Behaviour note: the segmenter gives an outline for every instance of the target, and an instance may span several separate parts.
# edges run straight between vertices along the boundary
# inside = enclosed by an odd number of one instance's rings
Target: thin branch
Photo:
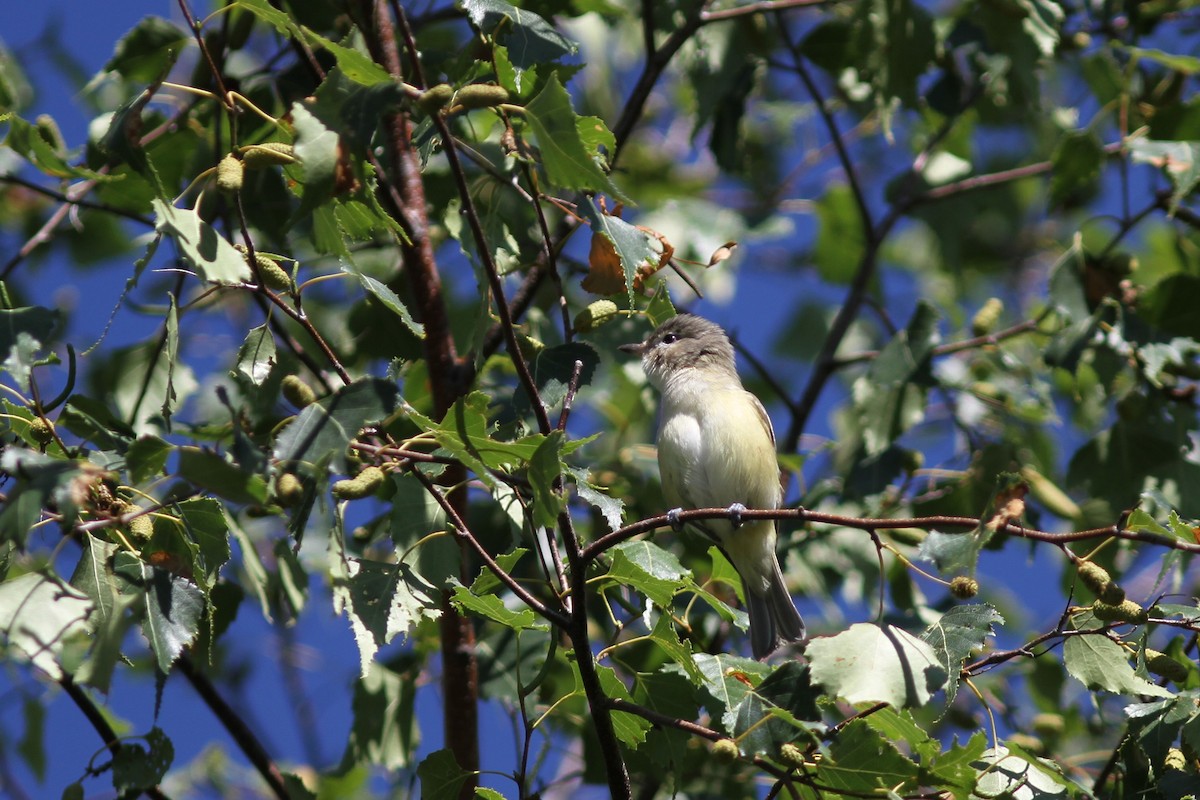
[[[1039,318],[1023,321],[1008,328],[996,332],[936,346],[932,349],[932,355],[937,356],[947,355],[988,346],[994,346],[1005,340],[1038,330]],[[880,355],[880,351],[865,351],[834,359],[834,367],[839,368],[875,359]]]
[[[202,699],[226,729],[274,794],[280,800],[288,800],[289,794],[280,771],[259,740],[234,708],[227,703],[204,673],[197,668],[185,652],[176,663],[178,667]]]
[[[700,737],[715,742],[730,738],[717,731],[694,722],[677,718],[620,698],[610,698],[607,702],[612,709],[639,716],[661,727],[671,727]]]
[[[732,8],[710,11],[706,10],[701,12],[701,19],[703,24],[707,24],[757,14],[782,11],[793,8],[829,5],[836,4],[837,0],[764,0]]]
[[[968,532],[979,528],[985,521],[975,517],[943,515],[905,518],[866,518],[827,513],[800,508],[780,509],[749,509],[739,513],[743,519],[798,520],[806,523],[830,525],[867,531],[915,528],[930,530]],[[1114,525],[1059,533],[1028,528],[1013,521],[995,527],[995,532],[1059,545],[1074,542],[1112,537],[1192,553],[1200,553],[1200,544],[1152,532],[1127,530]],[[721,508],[686,509],[674,515],[663,514],[638,521],[592,541],[580,554],[588,562],[614,546],[635,536],[672,526],[672,519],[682,522],[735,518],[736,514]]]
[[[99,735],[106,748],[116,757],[123,747],[120,737],[111,726],[103,713],[92,699],[70,676],[64,673],[58,680],[59,684],[80,709]],[[142,794],[157,800],[168,800],[157,786],[142,790]]]
[[[536,613],[557,627],[566,628],[569,624],[568,618],[563,613],[551,608],[528,592],[516,579],[501,567],[476,538],[459,512],[448,500],[445,493],[435,485],[430,477],[420,470],[411,467],[410,472],[418,479],[446,514],[449,520],[454,527],[453,534],[458,540],[474,551],[488,569],[526,605]]]
[[[476,243],[477,254],[482,264],[493,294],[502,332],[506,340],[510,357],[517,371],[519,379],[528,396],[541,432],[546,435],[553,429],[547,411],[517,340],[515,324],[510,314],[501,277],[492,255],[490,247],[467,183],[466,174],[458,157],[456,145],[443,116],[436,113],[434,120],[443,140],[443,150],[456,183],[462,203],[462,211],[466,217]]]
[[[18,185],[43,195],[59,202],[79,207],[108,213],[119,216],[149,227],[154,227],[154,220],[130,211],[99,202],[81,199],[81,197],[62,193],[52,189],[44,187],[15,175],[0,175],[0,182]],[[96,183],[93,179],[85,182],[89,191]]]
[[[834,360],[837,350],[858,314],[876,270],[879,245],[894,223],[896,216],[891,216],[878,226],[874,222],[847,148],[836,123],[806,66],[798,45],[791,37],[781,17],[779,22],[797,73],[812,97],[834,144],[858,209],[863,234],[864,250],[847,294],[823,342],[812,373],[792,415],[787,433],[782,442],[782,447],[787,453],[795,450],[820,395],[834,371]]]

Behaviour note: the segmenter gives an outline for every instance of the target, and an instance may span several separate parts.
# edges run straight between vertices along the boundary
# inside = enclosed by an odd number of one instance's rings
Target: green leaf
[[[380,379],[367,378],[340,388],[332,394],[306,407],[290,425],[278,436],[273,456],[284,465],[303,464],[313,467],[333,463],[340,472],[349,472],[344,456],[348,445],[364,426],[382,421],[396,409],[399,391],[394,383]]]
[[[0,636],[10,657],[31,663],[53,679],[61,678],[64,673],[59,658],[73,639],[87,636],[87,622],[94,606],[86,595],[68,585],[34,573],[28,573],[0,584]]]
[[[307,28],[302,28],[303,36],[310,43],[325,49],[333,55],[341,72],[355,82],[367,86],[392,82],[392,78],[384,68],[373,61],[368,55],[353,48],[331,41]]]
[[[44,748],[46,708],[41,700],[30,697],[25,697],[22,704],[24,727],[22,736],[14,748],[39,782],[44,782],[46,767],[45,746]]]
[[[1170,53],[1157,49],[1136,47],[1117,43],[1119,48],[1129,53],[1139,59],[1144,59],[1153,61],[1172,70],[1188,75],[1193,75],[1200,72],[1200,58],[1190,55]]]
[[[853,388],[854,404],[860,419],[866,455],[876,456],[888,449],[896,439],[923,419],[928,389],[934,382],[931,370],[932,353],[939,339],[937,328],[938,314],[930,304],[920,301],[906,329],[898,332],[879,354],[866,374],[854,382]]]
[[[161,474],[166,465],[167,459],[174,450],[174,446],[158,436],[146,435],[135,439],[128,447],[125,454],[126,466],[133,484],[141,484]]]
[[[680,670],[696,685],[703,683],[704,677],[695,663],[694,654],[690,645],[681,640],[673,624],[671,614],[660,614],[655,622],[650,634],[650,640],[655,643]]]
[[[464,0],[461,4],[472,22],[482,33],[494,36],[507,49],[510,60],[515,66],[524,69],[555,61],[578,52],[578,45],[558,32],[550,23],[534,12],[516,7],[501,0]]]
[[[1066,794],[1060,779],[1050,773],[1047,769],[1050,763],[1040,759],[1034,763],[1012,753],[1005,747],[987,749],[974,765],[981,771],[975,792],[982,797],[995,798],[1010,796],[1015,800],[1034,800]]]
[[[116,180],[114,176],[73,165],[47,141],[37,126],[15,115],[10,115],[5,121],[10,127],[4,142],[5,146],[28,160],[43,173],[51,177],[108,182]]]
[[[908,788],[915,788],[919,767],[903,755],[890,743],[885,740],[861,718],[851,722],[840,730],[829,746],[829,762],[821,764],[818,775],[821,783],[837,791],[874,793],[881,790],[890,790],[897,794]]]
[[[230,516],[221,502],[212,498],[194,498],[175,504],[171,509],[177,513],[189,540],[196,545],[196,557],[191,565],[194,577],[198,584],[206,593],[211,591],[216,584],[219,572],[232,556],[229,542]]]
[[[865,251],[865,239],[862,228],[862,220],[852,191],[846,184],[835,184],[828,187],[824,195],[817,203],[817,215],[818,233],[813,257],[818,270],[823,279],[832,283],[848,284],[856,273]]]
[[[24,307],[13,309],[0,309],[0,356],[4,356],[0,368],[12,375],[21,390],[28,393],[31,369],[40,363],[40,355],[63,322],[60,311],[41,307]]]
[[[459,585],[454,590],[453,600],[461,609],[474,613],[499,624],[517,631],[530,629],[547,631],[548,627],[531,609],[524,608],[514,611],[507,608],[499,595],[493,594],[478,596],[474,594],[466,587]]]
[[[594,347],[581,342],[572,342],[545,348],[539,351],[531,366],[531,371],[542,401],[548,410],[562,403],[567,393],[576,361],[582,362],[582,367],[577,388],[590,385],[600,358]],[[519,406],[521,398],[517,399]]]
[[[993,533],[981,525],[977,530],[951,534],[931,530],[928,535],[921,543],[918,554],[921,559],[933,562],[942,574],[974,574],[979,555]]]
[[[946,670],[939,664],[937,654],[930,645],[900,629],[890,626],[883,628],[872,624],[856,623],[847,630],[832,637],[812,639],[807,651],[814,681],[822,685],[831,693],[853,704],[883,702],[899,707],[922,706],[946,680]]]
[[[24,548],[26,539],[40,519],[45,508],[55,508],[61,516],[60,524],[66,528],[73,524],[78,514],[77,493],[72,490],[83,471],[92,471],[89,465],[11,446],[0,452],[0,471],[18,477],[16,485],[8,490],[6,499],[0,514],[0,541],[11,541]]]
[[[704,704],[712,717],[721,719],[725,731],[732,735],[736,728],[738,708],[746,697],[771,671],[770,667],[755,660],[724,654],[717,655],[698,654],[693,657],[705,680],[701,686],[704,694],[707,698]]]
[[[180,51],[188,44],[190,36],[169,21],[157,16],[146,16],[141,19],[136,26],[119,39],[111,57],[93,83],[106,73],[117,73],[129,83],[137,85],[151,83],[174,63]]]
[[[580,498],[597,509],[604,518],[611,532],[621,527],[623,521],[624,503],[620,500],[602,492],[599,487],[592,485],[589,480],[588,470],[582,469],[567,468],[567,472],[575,483],[577,493]]]
[[[237,371],[246,377],[253,386],[260,387],[266,382],[276,363],[276,348],[274,337],[267,324],[259,326],[251,329],[239,350],[237,358]]]
[[[192,446],[178,447],[180,477],[231,502],[242,504],[265,504],[269,493],[267,485],[262,476],[246,472],[217,453]]]
[[[123,739],[112,761],[112,777],[114,789],[120,794],[128,793],[139,794],[143,790],[155,787],[163,780],[174,759],[173,744],[161,729],[154,727],[144,737],[148,748],[128,739]]]
[[[803,722],[820,723],[821,713],[816,702],[821,693],[812,685],[809,666],[794,661],[785,663],[763,680],[739,705],[735,729],[741,751],[748,754],[776,754],[781,745],[796,739],[810,728]],[[813,729],[824,726],[812,725]]]
[[[246,9],[265,22],[273,26],[277,32],[286,37],[300,39],[301,35],[299,28],[288,14],[270,5],[269,0],[237,0],[238,7]]]
[[[335,582],[335,611],[348,613],[360,655],[361,676],[367,676],[377,649],[391,642],[397,634],[407,635],[422,618],[439,616],[438,605],[434,597],[434,588],[413,570],[408,560],[398,564],[363,559],[347,561],[347,574]]]
[[[1172,692],[1137,676],[1128,659],[1127,651],[1102,633],[1073,635],[1067,639],[1063,646],[1063,659],[1068,672],[1092,691],[1103,690],[1121,694],[1173,698]]]
[[[122,552],[115,555],[114,572],[127,585],[123,593],[132,594],[139,598],[140,609],[143,613],[142,630],[154,654],[158,669],[164,674],[169,673],[171,667],[182,651],[196,639],[205,605],[204,597],[199,588],[186,579],[145,563],[133,554]]]
[[[472,583],[470,589],[471,593],[478,596],[496,592],[504,586],[488,566],[481,566],[478,575]],[[511,574],[515,566],[528,551],[523,548],[516,548],[513,552],[497,555],[495,559],[499,567],[504,571]]]
[[[303,103],[297,102],[292,104],[291,113],[295,131],[294,152],[300,164],[302,190],[300,207],[296,213],[297,219],[306,212],[310,213],[333,196],[340,155],[338,134],[310,111]]]
[[[93,605],[93,612],[87,622],[94,641],[88,658],[74,674],[77,682],[89,685],[108,693],[116,666],[122,659],[121,650],[127,630],[135,623],[131,611],[138,602],[137,596],[121,594],[120,586],[112,571],[112,559],[118,549],[115,544],[101,540],[85,532],[82,536],[83,553],[71,578],[71,585],[85,594]]]
[[[1168,211],[1173,214],[1183,198],[1189,196],[1200,181],[1200,142],[1162,141],[1134,138],[1127,143],[1134,163],[1147,163],[1161,168],[1174,187]]]
[[[1051,160],[1053,165],[1050,183],[1050,202],[1055,206],[1077,204],[1090,198],[1096,192],[1106,156],[1101,141],[1094,131],[1085,129],[1066,133],[1059,141]]]
[[[445,530],[446,517],[445,512],[430,492],[426,490],[417,477],[409,473],[392,473],[390,477],[395,490],[388,499],[390,504],[390,535],[396,547],[405,548],[413,545],[424,537],[436,531]]]
[[[644,741],[647,733],[652,727],[652,723],[640,716],[622,711],[612,711],[611,715],[614,731],[618,740],[628,747],[635,748]],[[606,697],[632,701],[632,697],[627,688],[611,667],[599,666],[596,670],[601,688]],[[584,691],[577,667],[575,673],[575,692],[582,696]]]
[[[995,608],[987,604],[956,606],[951,608],[921,634],[921,640],[930,645],[947,676],[947,681],[945,685],[947,706],[953,701],[958,687],[960,669],[963,661],[982,647],[988,637],[995,634],[993,626],[1004,624],[1004,619]]]
[[[551,528],[556,524],[558,516],[564,505],[564,499],[561,491],[556,491],[555,486],[560,485],[564,467],[561,458],[561,453],[564,434],[560,431],[552,431],[537,448],[530,460],[529,467],[529,480],[534,495],[533,512],[533,524],[537,527]]]
[[[576,115],[571,105],[570,97],[555,75],[551,75],[542,91],[526,105],[523,116],[536,136],[544,169],[551,184],[561,188],[602,192],[629,203],[629,201],[610,179],[597,162],[598,154],[587,150],[579,134]]]
[[[424,327],[414,319],[408,309],[394,292],[384,284],[374,278],[357,271],[351,265],[343,264],[342,271],[356,277],[365,290],[386,308],[400,318],[404,325],[419,339],[424,339],[425,335]]]
[[[410,766],[418,738],[415,708],[417,676],[414,672],[399,673],[380,664],[372,663],[365,675],[355,682],[352,705],[353,720],[340,770],[345,771],[356,765],[367,764],[390,770],[406,769]]]
[[[1195,340],[1200,339],[1200,320],[1188,309],[1194,309],[1196,300],[1200,295],[1200,277],[1187,274],[1175,274],[1164,279],[1148,289],[1139,297],[1138,311],[1147,321],[1169,333],[1191,339],[1195,348]]]
[[[648,540],[621,543],[611,550],[612,564],[607,577],[619,583],[633,587],[661,608],[669,608],[672,599],[691,575],[681,564],[676,556]]]
[[[468,773],[461,768],[450,750],[443,749],[431,753],[423,759],[417,769],[417,774],[421,784],[420,795],[425,800],[457,800],[461,786],[467,779]]]
[[[223,285],[239,285],[252,279],[251,273],[243,255],[209,225],[192,209],[179,209],[156,197],[152,202],[156,220],[156,230],[172,238],[186,264],[196,271],[202,280]]]

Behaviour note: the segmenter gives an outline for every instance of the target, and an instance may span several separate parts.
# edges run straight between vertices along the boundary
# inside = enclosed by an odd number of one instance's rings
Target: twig
[[[36,192],[59,202],[79,207],[108,213],[125,218],[149,227],[154,227],[155,222],[151,219],[130,211],[99,202],[86,200],[68,193],[65,194],[49,188],[44,187],[15,175],[0,175],[0,182],[18,185]],[[93,179],[85,182],[89,191],[96,183]]]
[[[837,0],[762,0],[762,1],[726,9],[711,11],[706,10],[701,12],[701,19],[703,24],[707,24],[762,13],[782,11],[793,8],[836,4]]]
[[[808,523],[822,524],[868,531],[912,528],[945,530],[950,529],[965,533],[980,527],[984,520],[975,517],[945,515],[905,518],[868,518],[839,515],[799,508],[782,509],[748,509],[739,513],[743,519],[798,520]],[[996,527],[996,532],[1033,540],[1059,544],[1110,537],[1143,543],[1191,553],[1200,553],[1200,544],[1146,531],[1132,531],[1113,525],[1081,530],[1057,533],[1024,527],[1014,521]],[[580,554],[588,562],[614,546],[635,536],[672,526],[672,519],[682,522],[735,518],[729,509],[715,508],[686,509],[674,515],[663,514],[638,521],[592,541]]]
[[[410,468],[410,472],[418,479],[443,510],[454,527],[453,534],[458,540],[475,552],[495,577],[503,583],[524,603],[537,614],[558,627],[565,628],[570,624],[566,615],[548,606],[528,592],[516,579],[501,567],[476,538],[458,511],[448,500],[445,493],[435,485],[430,477],[418,469]]]
[[[115,758],[124,747],[119,736],[111,726],[107,719],[87,693],[75,683],[71,676],[64,673],[58,680],[59,685],[63,688],[65,692],[80,709],[99,735],[104,744]],[[142,790],[142,794],[157,800],[168,800],[157,786]]]
[[[187,653],[183,653],[176,664],[201,698],[222,724],[268,785],[274,795],[281,800],[289,800],[289,794],[281,773],[257,737],[240,716],[221,696],[215,687],[201,671],[196,668]]]

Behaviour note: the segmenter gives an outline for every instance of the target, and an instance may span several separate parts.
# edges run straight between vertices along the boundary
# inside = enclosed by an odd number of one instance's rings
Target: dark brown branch
[[[551,608],[528,592],[515,578],[503,569],[487,551],[473,534],[457,508],[448,499],[445,493],[441,491],[425,473],[413,467],[411,472],[422,484],[446,514],[454,528],[453,535],[463,544],[473,550],[487,568],[525,604],[536,613],[557,627],[566,628],[569,623],[565,615]]]
[[[1030,332],[1037,331],[1040,320],[1035,319],[1024,321],[997,332],[935,346],[932,351],[933,356],[947,355],[988,346],[994,346],[1005,340]],[[834,366],[839,368],[874,359],[880,355],[879,351],[866,351],[835,359]]]
[[[233,707],[228,704],[209,680],[193,663],[185,652],[176,663],[178,667],[194,688],[200,697],[222,724],[279,800],[288,800],[289,794],[281,773],[257,737]]]
[[[879,246],[894,223],[895,217],[890,217],[879,226],[875,225],[843,137],[815,82],[808,71],[798,45],[791,37],[781,15],[777,15],[795,70],[812,98],[834,144],[858,209],[863,236],[864,250],[845,299],[838,311],[823,342],[804,392],[796,403],[787,432],[782,442],[783,451],[790,452],[795,450],[820,395],[834,371],[834,360],[837,350],[858,314],[876,270]]]
[[[0,175],[0,182],[18,185],[43,195],[61,203],[111,214],[125,218],[145,226],[154,227],[154,220],[124,209],[118,208],[105,203],[86,200],[45,187],[39,185],[15,175]],[[96,182],[87,182],[93,186]]]
[[[382,191],[382,199],[404,232],[400,246],[404,271],[426,332],[423,342],[435,414],[441,419],[466,391],[471,375],[458,358],[440,276],[429,231],[424,185],[418,155],[413,147],[411,123],[405,111],[398,110],[383,119],[390,173],[368,149],[368,158],[376,172]],[[475,632],[471,620],[458,612],[451,601],[451,592],[443,590],[440,599],[441,616],[438,621],[443,669],[441,684],[445,697],[455,699],[442,705],[445,741],[459,765],[470,775],[460,788],[460,797],[471,798],[478,782],[479,758],[479,674],[475,651]],[[384,0],[359,0],[352,7],[372,58],[384,67],[395,80],[402,83],[404,76],[394,23]],[[466,508],[466,490],[459,489],[442,498],[461,520]],[[471,566],[469,543],[459,536],[460,578],[466,582]],[[420,60],[403,12],[396,19],[414,64]],[[451,485],[463,484],[466,473],[462,467],[452,466],[445,475]]]
[[[703,24],[707,24],[757,14],[782,11],[793,8],[828,5],[834,4],[837,0],[762,0],[757,2],[730,8],[711,11],[702,11],[701,16]]]
[[[123,746],[120,738],[93,700],[69,675],[63,674],[57,681],[65,692],[79,708],[99,735],[106,748],[115,756],[119,753]],[[142,790],[143,794],[156,800],[168,800],[157,786]]]
[[[866,518],[827,513],[800,508],[784,509],[747,509],[739,515],[744,519],[798,520],[803,522],[872,531],[912,528],[931,530],[966,532],[979,528],[984,521],[975,517],[941,515],[906,518]],[[1024,527],[1012,521],[996,527],[996,532],[1059,545],[1071,542],[1107,538],[1117,538],[1192,553],[1200,553],[1200,544],[1145,531],[1132,531],[1113,525],[1082,530],[1057,533]],[[672,526],[672,517],[680,522],[734,518],[729,509],[705,508],[682,510],[673,516],[665,514],[644,519],[626,526],[591,542],[580,554],[588,562],[614,546],[635,536]]]

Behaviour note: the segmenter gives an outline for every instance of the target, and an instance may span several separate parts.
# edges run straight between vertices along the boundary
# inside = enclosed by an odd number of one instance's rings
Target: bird
[[[776,552],[776,521],[739,518],[747,508],[779,508],[783,498],[773,428],[760,399],[745,389],[737,372],[734,350],[722,327],[695,314],[681,313],[663,322],[640,343],[619,345],[621,351],[640,356],[648,381],[661,395],[657,445],[661,485],[675,528],[682,509],[717,507],[729,509],[730,518],[688,522],[687,526],[711,539],[729,559],[741,578],[750,624],[751,649],[755,659],[764,660],[784,643],[805,641],[806,626],[789,593]]]

